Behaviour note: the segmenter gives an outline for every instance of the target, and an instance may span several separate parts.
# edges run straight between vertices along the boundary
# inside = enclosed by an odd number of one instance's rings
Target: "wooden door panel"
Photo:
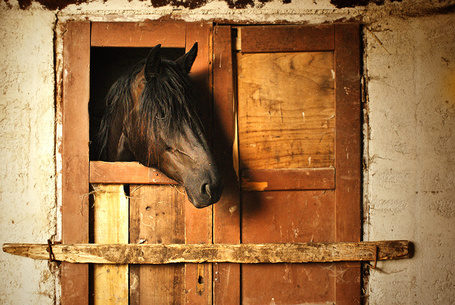
[[[333,52],[289,52],[287,53],[241,53],[237,54],[238,80],[238,112],[241,168],[302,168],[329,167],[334,165],[334,137],[335,117]]]
[[[248,265],[242,266],[242,304],[246,305],[279,304],[283,305],[296,304],[326,304],[335,300],[335,287],[336,285],[334,276],[335,268],[333,264],[313,264],[280,264]]]
[[[169,186],[153,185],[149,186],[145,185],[130,185],[130,242],[133,243],[167,244],[172,243],[184,243],[185,239],[184,233],[184,211],[185,195],[175,191],[173,187]],[[174,264],[156,266],[152,265],[138,266],[130,266],[130,304],[157,304],[161,302],[165,302],[170,304],[177,303],[183,303],[184,264]]]
[[[360,153],[359,62],[359,28],[357,24],[313,26],[243,26],[231,31],[231,27],[215,27],[215,51],[214,80],[221,79],[223,84],[214,87],[215,105],[229,105],[219,107],[228,110],[232,104],[232,121],[223,123],[234,124],[235,136],[230,138],[233,149],[232,159],[222,161],[230,167],[231,162],[241,181],[241,211],[239,225],[241,243],[296,242],[327,242],[360,239],[359,218],[360,197],[357,191],[360,185],[359,160]],[[229,300],[239,299],[241,304],[284,304],[321,303],[354,304],[359,302],[360,282],[359,264],[286,264],[242,265],[240,275],[235,273],[242,291],[235,291],[230,280],[228,289],[216,282],[215,298],[222,303],[226,294],[232,291]],[[237,99],[226,98],[231,89],[236,89]],[[214,232],[221,231],[221,222],[215,221]]]
[[[335,240],[334,229],[335,224],[334,205],[334,191],[267,191],[263,192],[243,192],[242,197],[242,243],[265,243],[270,242],[285,243],[331,241]],[[266,264],[262,265],[242,265],[242,288],[243,304],[287,304],[320,303],[334,300],[334,291],[335,283],[333,265],[323,264]]]
[[[335,208],[334,191],[267,191],[263,192],[242,192],[242,243],[286,243],[309,242],[331,242],[335,240],[335,217],[334,212]]]

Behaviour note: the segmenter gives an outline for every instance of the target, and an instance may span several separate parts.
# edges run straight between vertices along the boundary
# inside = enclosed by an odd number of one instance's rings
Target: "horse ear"
[[[176,60],[176,63],[181,66],[185,73],[189,73],[194,62],[196,58],[198,49],[198,43],[196,42],[190,50],[190,51],[185,54],[181,57]]]
[[[158,46],[153,47],[148,56],[147,59],[144,71],[144,74],[146,81],[150,81],[153,77],[155,77],[160,73],[161,67],[161,56],[160,54],[161,44],[156,45]]]

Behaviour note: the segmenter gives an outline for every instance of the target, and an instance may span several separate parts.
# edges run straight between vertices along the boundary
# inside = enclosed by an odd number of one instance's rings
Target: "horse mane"
[[[175,62],[163,59],[161,63],[161,72],[144,85],[144,89],[141,95],[138,107],[139,119],[135,124],[139,124],[144,133],[150,136],[152,141],[158,138],[160,135],[172,140],[174,135],[179,134],[183,134],[183,128],[187,126],[196,131],[196,135],[201,136],[202,125],[192,106],[186,103],[194,101],[193,91],[189,78],[185,73],[178,68]],[[122,125],[131,123],[124,119],[129,116],[130,111],[133,106],[133,100],[131,91],[133,83],[147,61],[143,60],[122,76],[113,84],[105,98],[105,110],[101,122],[96,142],[99,149],[98,154],[100,160],[107,159],[106,153],[111,127],[119,113],[123,113],[123,118]]]

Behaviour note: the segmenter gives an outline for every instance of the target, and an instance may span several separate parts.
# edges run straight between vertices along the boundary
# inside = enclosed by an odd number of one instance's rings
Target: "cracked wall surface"
[[[192,9],[174,2],[158,7],[149,1],[127,0],[67,1],[65,7],[52,9],[33,1],[2,0],[0,4],[0,54],[3,60],[0,66],[0,147],[1,159],[0,210],[0,242],[45,243],[57,230],[56,198],[60,192],[56,188],[55,135],[54,50],[60,50],[61,46],[54,47],[54,28],[57,20],[79,19],[119,21],[141,21],[147,19],[172,18],[190,21],[210,20],[249,23],[321,23],[354,19],[363,23],[364,72],[366,81],[364,152],[364,240],[406,239],[415,242],[416,254],[411,260],[379,262],[377,270],[371,270],[365,288],[369,304],[455,304],[454,274],[455,222],[455,28],[454,0],[409,1],[350,1],[355,6],[347,9],[341,0],[338,8],[328,0],[254,1],[242,8],[230,7],[227,1],[201,1],[202,5]],[[36,261],[0,253],[0,304],[53,304],[58,301],[58,282],[45,261]]]

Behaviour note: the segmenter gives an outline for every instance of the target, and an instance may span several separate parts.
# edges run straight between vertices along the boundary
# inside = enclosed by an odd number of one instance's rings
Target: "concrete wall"
[[[365,292],[370,304],[455,304],[455,271],[453,251],[455,244],[455,14],[448,12],[454,8],[454,1],[407,1],[338,9],[328,0],[295,0],[287,5],[274,0],[264,4],[251,1],[242,9],[232,6],[233,1],[200,1],[195,9],[168,6],[152,7],[155,2],[118,0],[97,1],[75,5],[68,1],[47,3],[63,3],[58,7],[46,7],[31,1],[4,0],[0,5],[0,137],[0,173],[2,181],[0,185],[0,243],[11,242],[45,243],[48,238],[57,232],[57,198],[54,147],[55,140],[54,73],[54,31],[56,20],[87,17],[92,20],[133,20],[154,19],[171,14],[189,21],[218,18],[239,21],[274,22],[288,21],[317,23],[353,18],[364,22],[364,65],[367,89],[365,108],[364,236],[365,240],[408,239],[416,244],[416,256],[411,260],[380,262],[377,270],[371,270]],[[58,282],[56,274],[47,263],[0,253],[0,304],[53,304],[58,301]],[[331,1],[339,6],[348,1]],[[370,1],[350,1],[354,3],[365,3]]]

